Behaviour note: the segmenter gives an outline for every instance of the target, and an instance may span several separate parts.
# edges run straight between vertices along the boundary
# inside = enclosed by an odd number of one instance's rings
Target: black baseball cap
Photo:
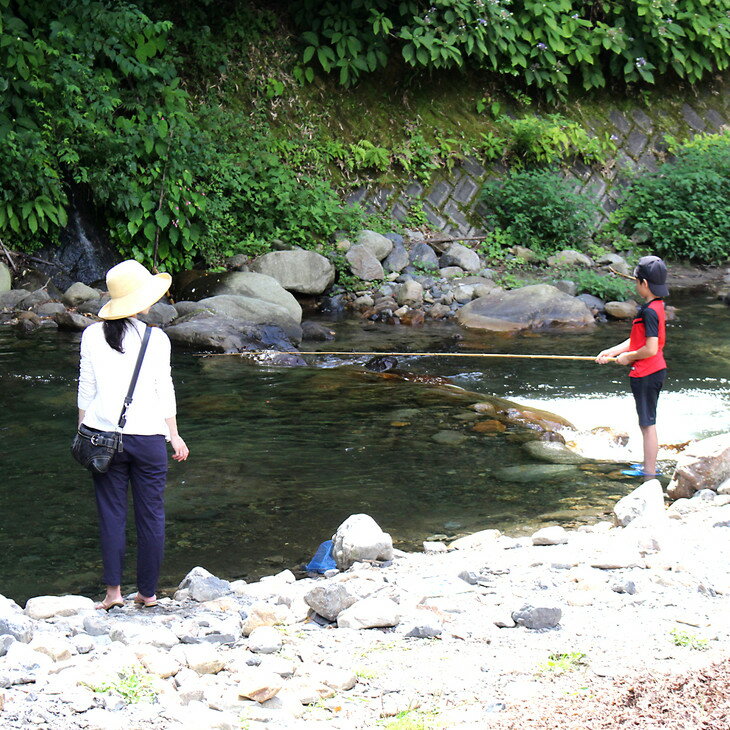
[[[660,258],[653,255],[641,257],[633,272],[634,278],[645,280],[651,292],[658,297],[667,297],[670,291],[666,285],[667,271],[664,261]]]

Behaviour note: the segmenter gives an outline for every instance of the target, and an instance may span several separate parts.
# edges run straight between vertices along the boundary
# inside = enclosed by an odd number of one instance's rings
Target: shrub
[[[619,207],[612,217],[612,224],[617,226],[619,231],[649,245],[658,255],[673,258],[682,258],[715,264],[730,256],[730,133],[717,135],[703,135],[689,142],[675,147],[676,158],[661,165],[656,172],[644,173],[636,177],[625,193]]]
[[[635,288],[629,281],[616,277],[602,274],[590,270],[582,269],[566,272],[564,277],[573,281],[577,287],[577,293],[587,293],[595,296],[605,301],[623,301],[635,295]]]
[[[566,248],[581,248],[589,239],[597,205],[589,199],[575,192],[567,181],[555,172],[543,170],[512,171],[503,179],[487,183],[482,190],[482,200],[488,209],[486,220],[490,228],[500,228],[517,244],[524,245],[541,254],[549,253]]]

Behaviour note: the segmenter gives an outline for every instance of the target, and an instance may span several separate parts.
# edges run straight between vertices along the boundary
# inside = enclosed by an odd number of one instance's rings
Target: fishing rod
[[[257,351],[247,351],[232,353],[204,353],[195,355],[199,357],[248,356],[277,354],[300,355],[298,356],[312,355],[385,357],[386,356],[413,357],[460,357],[483,358],[528,359],[540,359],[586,361],[595,361],[595,356],[560,355],[550,354],[524,354],[502,353],[468,353],[460,352],[456,353],[440,352],[385,352],[363,351],[358,352],[340,351],[292,351],[261,350]],[[616,361],[616,358],[610,357],[608,361]]]

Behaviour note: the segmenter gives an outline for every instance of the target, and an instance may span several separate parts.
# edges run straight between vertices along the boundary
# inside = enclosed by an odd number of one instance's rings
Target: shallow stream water
[[[640,442],[623,369],[574,361],[500,360],[437,357],[399,358],[399,371],[445,377],[468,391],[500,396],[551,410],[573,421],[580,433],[568,436],[586,456],[613,462],[579,469],[558,480],[520,483],[501,480],[496,474],[503,466],[536,463],[521,447],[526,434],[515,427],[497,435],[473,432],[475,396],[448,387],[390,379],[362,371],[364,359],[311,358],[319,367],[291,369],[258,368],[233,357],[202,358],[176,350],[173,363],[181,431],[192,452],[187,464],[171,463],[167,499],[168,522],[163,587],[171,590],[190,568],[198,564],[225,578],[250,578],[301,565],[350,513],[367,512],[392,534],[397,545],[408,548],[431,536],[450,536],[492,527],[519,533],[546,522],[573,525],[594,520],[637,483],[617,474],[617,464],[640,457]],[[68,446],[74,430],[78,335],[46,333],[20,338],[8,329],[0,329],[0,510],[0,593],[19,599],[43,593],[98,592],[99,561],[91,478],[69,458]],[[669,445],[727,430],[730,399],[730,309],[706,297],[673,301],[681,311],[668,330],[670,377],[659,403],[659,441]],[[592,354],[626,337],[627,323],[611,323],[578,333],[553,332],[506,337],[468,333],[449,323],[412,329],[345,320],[331,325],[339,332],[335,343],[312,343],[309,349]],[[630,433],[629,445],[617,448],[608,437],[589,433],[596,425]],[[456,432],[459,445],[441,444],[432,438],[441,431]],[[134,559],[131,553],[127,564],[131,587]],[[670,460],[673,452],[664,448],[661,456]]]

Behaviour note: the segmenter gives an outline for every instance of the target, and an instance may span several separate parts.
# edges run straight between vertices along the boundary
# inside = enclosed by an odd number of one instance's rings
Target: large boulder
[[[380,261],[386,258],[391,252],[393,248],[393,241],[386,237],[376,232],[369,230],[361,230],[357,236],[357,245],[361,245],[366,248]]]
[[[63,295],[62,300],[65,305],[71,307],[75,307],[87,301],[99,298],[100,294],[99,291],[81,282],[76,282],[69,286]]]
[[[410,263],[409,254],[402,242],[394,242],[392,250],[383,261],[382,264],[385,269],[392,272],[400,272]]]
[[[202,567],[199,566],[192,569],[185,577],[179,585],[178,590],[187,590],[190,598],[195,601],[202,602],[214,600],[222,597],[231,592],[230,583],[217,577]]]
[[[294,296],[289,292],[274,278],[265,274],[253,272],[228,272],[226,273],[197,278],[181,292],[179,299],[186,300],[199,301],[222,295],[234,295],[252,298],[278,305],[286,309],[290,315],[297,323],[301,322],[302,314],[301,307]]]
[[[365,281],[379,280],[384,278],[384,271],[382,265],[377,257],[372,252],[369,248],[361,244],[358,244],[351,247],[344,256],[349,264],[352,272],[355,276]]]
[[[433,248],[428,244],[422,241],[417,243],[412,247],[410,255],[410,260],[412,264],[418,264],[435,268],[439,268],[439,260]]]
[[[11,290],[12,286],[12,279],[9,267],[4,263],[0,261],[0,294],[6,293]]]
[[[263,350],[271,348],[287,351],[296,350],[295,343],[301,342],[301,327],[298,336],[292,337],[282,328],[274,325],[255,324],[215,314],[209,311],[198,311],[190,314],[165,329],[165,331],[173,342],[193,349],[226,352],[238,352]],[[302,366],[304,361],[298,358]]]
[[[251,267],[254,272],[270,276],[279,282],[284,289],[303,294],[321,294],[333,284],[335,277],[335,267],[329,259],[313,251],[302,250],[273,251],[257,258],[253,263]]]
[[[345,570],[352,566],[355,562],[365,560],[380,560],[385,561],[393,559],[393,546],[391,536],[380,528],[373,518],[365,514],[356,514],[350,516],[342,523],[333,537],[333,555],[340,570]]]
[[[730,475],[730,433],[726,433],[698,441],[688,447],[679,457],[676,468],[671,481],[667,489],[667,494],[671,499],[675,499],[691,497],[695,492],[701,489],[711,489],[715,492]]]
[[[440,267],[456,266],[468,272],[477,272],[481,267],[481,263],[478,254],[474,251],[463,245],[458,243],[453,243],[441,257],[439,263]]]
[[[523,447],[529,454],[535,458],[548,463],[557,464],[583,464],[591,461],[570,449],[562,443],[558,441],[528,441]]]
[[[301,308],[297,316],[293,316],[291,310],[273,302],[248,296],[231,294],[215,296],[201,300],[197,303],[208,311],[216,315],[236,320],[240,320],[254,324],[264,324],[277,326],[284,330],[291,339],[301,340],[302,333],[300,324],[301,320]]]
[[[539,329],[552,326],[585,327],[594,323],[593,314],[583,302],[560,291],[555,287],[544,284],[539,284],[508,291],[495,291],[471,301],[457,312],[457,321],[464,327],[471,329],[481,329],[495,331],[513,331],[529,329]]]
[[[93,601],[87,597],[75,595],[66,595],[62,596],[40,596],[29,599],[26,604],[24,613],[32,619],[41,620],[57,617],[62,617],[73,616],[83,611],[93,609],[94,605]]]
[[[398,604],[386,597],[370,597],[359,601],[340,613],[337,619],[338,628],[360,629],[390,627],[398,625],[400,618],[400,612]]]
[[[615,319],[631,319],[636,316],[638,309],[636,302],[629,300],[630,301],[621,302],[615,301],[607,302],[604,306],[604,310],[606,314]]]

